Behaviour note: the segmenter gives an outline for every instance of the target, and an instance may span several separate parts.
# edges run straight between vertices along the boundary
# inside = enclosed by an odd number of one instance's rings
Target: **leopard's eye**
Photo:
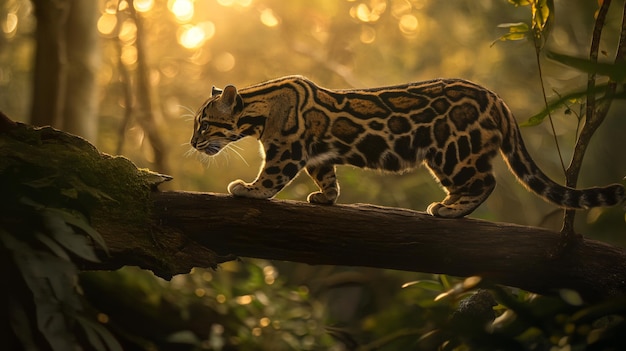
[[[200,130],[202,131],[207,129],[209,125],[210,124],[206,121],[202,121],[200,125]]]

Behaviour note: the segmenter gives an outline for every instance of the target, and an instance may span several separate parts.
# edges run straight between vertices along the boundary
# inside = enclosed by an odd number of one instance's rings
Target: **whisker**
[[[183,156],[187,158],[188,158],[197,153],[199,152],[197,150],[193,148],[189,148],[188,150],[183,153]]]
[[[236,145],[228,144],[226,147],[226,148],[234,153],[243,161],[246,166],[250,167],[250,166],[243,156],[242,156],[240,152],[233,147]],[[244,150],[240,147],[239,148],[240,150]]]
[[[191,115],[195,115],[196,113],[195,111],[188,107],[184,105],[177,105],[177,107],[178,107],[189,112],[190,112]]]
[[[243,151],[243,147],[240,146],[235,143],[230,143],[232,144],[228,144],[228,146],[236,149],[240,151]]]

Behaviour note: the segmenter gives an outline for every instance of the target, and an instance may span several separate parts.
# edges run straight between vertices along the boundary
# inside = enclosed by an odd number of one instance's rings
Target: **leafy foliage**
[[[3,259],[2,265],[3,277],[11,277],[3,290],[5,308],[11,328],[3,331],[6,339],[10,341],[9,348],[21,346],[26,349],[70,350],[82,345],[98,350],[121,350],[120,345],[104,327],[90,319],[86,313],[77,283],[78,271],[74,260],[99,261],[93,245],[105,249],[104,240],[89,224],[84,198],[107,196],[78,180],[60,179],[56,174],[44,172],[32,172],[34,165],[15,155],[0,162],[0,190],[3,195],[0,201],[0,249]]]
[[[311,295],[308,287],[288,285],[269,262],[262,260],[250,260],[247,264],[233,263],[223,264],[219,272],[195,268],[190,274],[176,276],[169,282],[158,279],[148,272],[127,268],[114,272],[94,272],[81,275],[81,282],[87,299],[110,320],[108,324],[126,347],[138,347],[146,349],[170,349],[176,346],[180,349],[239,350],[256,350],[260,348],[275,350],[330,350],[334,342],[325,331],[325,307]]]
[[[530,6],[531,14],[531,18],[530,25],[524,22],[512,23],[504,23],[497,26],[501,28],[508,28],[509,32],[498,39],[501,41],[520,40],[527,39],[533,41],[539,51],[545,44],[554,23],[555,13],[554,4],[554,0],[510,0],[508,1],[516,6]]]
[[[121,346],[102,324],[96,321],[89,306],[82,296],[78,281],[79,269],[90,262],[98,262],[101,255],[106,256],[107,250],[103,237],[90,225],[90,215],[95,211],[107,211],[117,214],[133,214],[131,209],[125,208],[119,201],[127,201],[125,197],[146,198],[152,187],[170,178],[144,170],[138,170],[128,159],[103,155],[83,139],[48,127],[36,128],[9,121],[4,115],[0,115],[0,191],[3,195],[0,201],[0,247],[3,273],[9,283],[2,291],[7,327],[3,329],[3,336],[16,349],[66,350],[72,349],[120,350]],[[143,213],[139,212],[127,221],[134,220]]]
[[[584,304],[576,292],[569,290],[562,290],[559,296],[551,297],[535,295],[522,291],[493,285],[476,277],[460,280],[444,276],[436,276],[436,280],[430,279],[415,281],[404,285],[406,303],[403,312],[397,311],[393,315],[392,320],[404,320],[405,325],[411,325],[411,329],[388,330],[376,340],[355,349],[360,351],[373,350],[555,350],[619,350],[626,346],[626,342],[619,337],[626,327],[626,299],[621,297],[591,305]],[[387,311],[370,318],[383,325],[389,318]],[[430,291],[430,299],[425,295],[424,291]]]

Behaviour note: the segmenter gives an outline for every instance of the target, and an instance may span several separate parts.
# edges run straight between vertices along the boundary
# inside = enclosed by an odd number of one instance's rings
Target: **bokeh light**
[[[170,12],[176,17],[177,21],[182,23],[186,23],[192,19],[195,11],[194,4],[191,0],[169,0],[167,5]]]
[[[379,20],[381,15],[385,12],[387,5],[387,0],[371,0],[369,5],[365,3],[361,3],[356,6],[351,8],[350,13],[351,16],[363,22],[375,22]]]
[[[216,69],[217,70],[221,72],[226,72],[230,71],[235,67],[236,61],[234,55],[228,52],[224,52],[215,57],[216,58],[212,61]]]
[[[361,42],[366,44],[370,44],[374,42],[376,38],[376,30],[372,27],[369,25],[363,25],[361,30],[360,39]]]
[[[185,25],[180,27],[178,31],[178,40],[179,44],[185,48],[190,49],[196,49],[200,47],[215,34],[215,26],[211,21],[206,21],[194,26],[192,25]]]
[[[136,11],[139,12],[146,12],[151,10],[154,6],[154,0],[134,0],[133,5]]]
[[[121,58],[122,63],[128,66],[134,65],[137,61],[137,51],[136,47],[131,45],[127,45],[122,47]]]
[[[125,44],[130,44],[134,42],[136,38],[137,29],[136,25],[133,20],[128,19],[123,22],[118,36],[121,41]]]
[[[17,27],[18,22],[18,18],[16,14],[12,12],[8,12],[10,13],[7,13],[6,17],[2,24],[2,30],[5,34],[7,37],[11,37],[15,35]]]
[[[419,28],[419,22],[416,16],[415,16],[411,14],[406,14],[402,16],[401,15],[399,22],[399,27],[402,33],[405,34],[409,35],[416,34]]]
[[[97,22],[97,27],[99,32],[104,35],[108,35],[112,34],[115,29],[117,25],[117,15],[106,12],[100,16]]]
[[[272,10],[268,8],[261,11],[260,18],[261,22],[265,25],[269,27],[273,27],[277,26],[280,22],[280,21]]]

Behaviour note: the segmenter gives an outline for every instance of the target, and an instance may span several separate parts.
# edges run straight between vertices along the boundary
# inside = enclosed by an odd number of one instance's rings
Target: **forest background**
[[[328,88],[355,88],[379,86],[444,77],[457,77],[472,80],[497,92],[509,105],[521,123],[545,108],[534,44],[522,33],[499,40],[511,30],[502,23],[530,23],[530,9],[504,0],[457,1],[399,0],[329,1],[230,0],[46,1],[4,0],[0,9],[0,110],[17,120],[37,124],[49,124],[85,137],[103,152],[125,155],[137,165],[174,176],[169,189],[223,192],[232,179],[254,179],[261,161],[255,140],[244,140],[211,160],[189,151],[194,111],[207,99],[213,86],[232,84],[241,87],[289,74],[301,74]],[[216,320],[196,345],[215,349],[244,340],[312,348],[324,341],[323,324],[345,326],[362,331],[358,335],[367,340],[385,334],[382,320],[391,319],[397,326],[410,319],[401,306],[432,295],[406,292],[400,284],[422,278],[443,283],[445,277],[342,267],[317,267],[247,259],[244,263],[225,264],[216,272],[202,270],[165,282],[152,277],[149,273],[128,269],[104,277],[92,273],[91,281],[112,279],[129,285],[139,282],[139,292],[159,301],[169,294],[186,297],[186,303],[174,303],[182,311],[189,307],[189,299],[212,299],[205,303],[223,315],[236,315],[240,324]],[[360,202],[422,210],[443,193],[424,169],[400,176],[342,167],[338,170],[342,189],[341,203]],[[563,213],[519,186],[501,160],[496,164],[498,188],[473,217],[560,230]],[[626,171],[624,101],[616,99],[607,118],[590,145],[578,185],[582,187],[618,182]],[[556,19],[545,45],[546,50],[586,58],[599,2],[555,0]],[[621,246],[626,245],[626,220],[621,209],[594,209],[577,215],[576,229],[590,237]],[[546,173],[563,184],[563,171],[549,123],[543,123],[521,131],[532,156]],[[542,56],[539,64],[550,101],[573,91],[584,91],[588,75]],[[584,105],[574,98],[553,114],[556,135],[565,164],[571,157]],[[608,12],[600,46],[600,61],[612,62],[621,28],[621,2],[616,1]],[[314,189],[308,177],[299,177],[277,197],[302,200]],[[252,309],[252,300],[264,305],[262,295],[276,307],[272,312]],[[67,55],[57,67],[50,59],[59,47],[67,47]],[[297,321],[287,334],[279,334],[281,318]],[[283,305],[273,300],[292,295]],[[100,318],[108,320],[113,313],[100,312]],[[155,343],[151,335],[142,335],[140,339]],[[298,310],[297,318],[284,317]],[[48,49],[51,56],[36,55]]]

